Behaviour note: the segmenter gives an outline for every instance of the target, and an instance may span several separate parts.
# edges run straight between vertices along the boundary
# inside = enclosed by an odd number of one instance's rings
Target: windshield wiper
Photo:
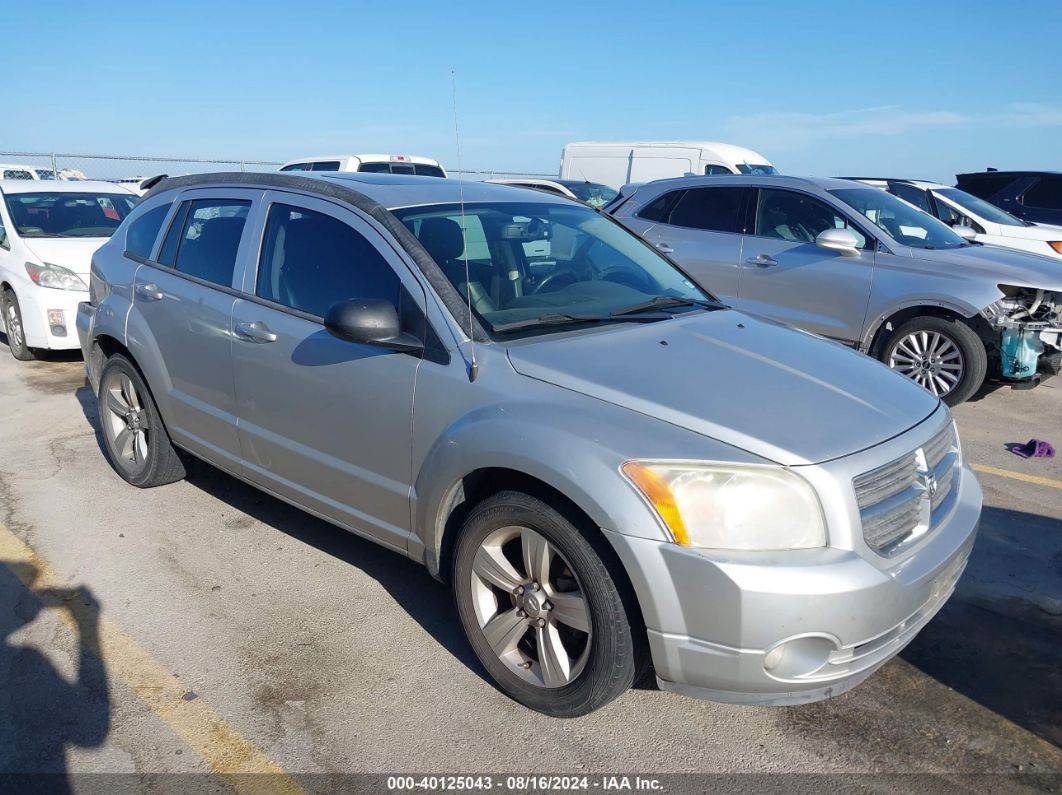
[[[650,322],[671,319],[672,315],[663,313],[638,315],[629,317],[622,315],[601,315],[562,313],[552,313],[529,319],[492,325],[493,331],[501,333],[532,327],[586,323],[630,322]]]
[[[721,304],[708,300],[683,297],[661,295],[644,302],[616,310],[611,313],[610,317],[621,317],[649,311],[675,307],[694,306],[712,310],[722,308]]]

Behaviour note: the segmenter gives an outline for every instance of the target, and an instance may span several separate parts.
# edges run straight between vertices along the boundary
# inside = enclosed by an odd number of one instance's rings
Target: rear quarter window
[[[1057,177],[1046,177],[1042,178],[1025,192],[1022,197],[1022,204],[1027,207],[1057,210],[1062,210],[1062,176]]]
[[[144,213],[130,224],[126,237],[126,253],[134,254],[144,258],[150,258],[154,244],[163,223],[172,205],[171,202],[163,204]]]

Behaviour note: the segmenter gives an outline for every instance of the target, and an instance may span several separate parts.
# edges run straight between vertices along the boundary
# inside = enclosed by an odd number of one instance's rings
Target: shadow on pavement
[[[979,535],[967,568],[949,602],[903,652],[902,657],[942,683],[1056,745],[1062,746],[1062,521],[1048,517],[986,506],[983,511]]]
[[[449,588],[431,577],[423,566],[395,552],[357,536],[273,497],[199,460],[193,460],[188,471],[188,482],[235,509],[295,539],[359,569],[377,581],[406,612],[444,648],[488,683],[493,684],[471,649],[458,619]]]
[[[32,564],[0,561],[0,682],[0,783],[18,788],[19,774],[34,774],[23,783],[33,788],[46,784],[49,792],[70,792],[65,756],[67,746],[96,747],[102,745],[110,729],[108,682],[98,638],[99,606],[87,589],[55,590],[35,590],[31,587],[38,574]],[[12,635],[33,622],[45,608],[66,611],[76,627],[76,670],[72,682],[62,675],[48,658],[38,650],[12,639]]]

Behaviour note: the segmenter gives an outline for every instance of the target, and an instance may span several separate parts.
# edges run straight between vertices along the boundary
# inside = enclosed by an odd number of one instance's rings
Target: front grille
[[[853,483],[861,520],[864,539],[870,548],[884,556],[894,554],[911,541],[932,529],[942,513],[950,504],[958,461],[958,443],[953,424],[949,425],[921,447],[897,459],[854,478]]]

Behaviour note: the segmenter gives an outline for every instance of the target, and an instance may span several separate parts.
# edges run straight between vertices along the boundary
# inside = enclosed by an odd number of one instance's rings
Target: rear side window
[[[339,171],[340,165],[340,161],[320,161],[310,164],[309,170],[316,171],[321,171],[332,172]]]
[[[184,203],[169,231],[159,258],[163,264],[172,264],[175,270],[226,287],[231,287],[239,245],[251,202],[225,199],[202,199]]]
[[[269,211],[257,277],[256,296],[322,318],[335,302],[352,298],[372,298],[385,299],[398,306],[400,302],[400,280],[388,262],[368,240],[347,224],[329,215],[290,205],[274,204]]]
[[[671,209],[686,191],[683,190],[667,192],[651,202],[636,214],[638,217],[648,221],[667,222]]]
[[[1022,204],[1027,207],[1057,210],[1062,209],[1062,177],[1043,177],[1022,195]]]
[[[987,173],[968,176],[959,180],[959,186],[962,190],[984,199],[988,199],[1006,187],[1015,180],[1010,176],[999,176]]]
[[[307,163],[296,163],[285,166],[280,169],[282,172],[301,171],[306,171],[311,170],[311,164]]]
[[[32,180],[33,176],[30,172],[25,170],[7,169],[2,172],[4,179],[28,180]]]
[[[735,173],[725,166],[712,164],[705,167],[704,175],[729,175]]]
[[[148,211],[132,222],[126,235],[126,253],[134,254],[144,258],[150,258],[154,244],[162,225],[173,203],[166,203]]]
[[[889,191],[898,197],[926,212],[931,212],[928,199],[928,192],[924,190],[908,184],[902,183],[889,183]]]
[[[721,187],[717,188],[697,188],[688,190],[671,210],[669,224],[717,232],[741,233],[745,230],[743,222],[745,199],[750,189],[735,187]]]

